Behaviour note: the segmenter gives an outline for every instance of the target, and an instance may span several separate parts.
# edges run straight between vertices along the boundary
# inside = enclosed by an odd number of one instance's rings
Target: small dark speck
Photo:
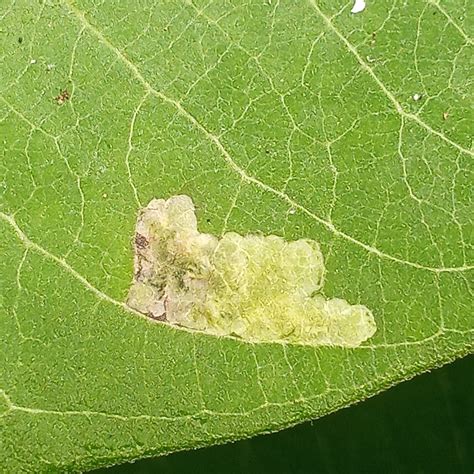
[[[206,221],[207,223],[211,223],[211,219],[207,218]]]
[[[18,43],[21,44],[22,44],[23,40],[23,38],[21,37],[18,38]]]

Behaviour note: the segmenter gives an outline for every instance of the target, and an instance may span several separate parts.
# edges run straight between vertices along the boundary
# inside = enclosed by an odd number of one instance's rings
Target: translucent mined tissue
[[[155,319],[219,336],[235,336],[251,342],[281,342],[309,345],[328,345],[356,347],[376,333],[376,325],[371,311],[363,305],[352,305],[340,298],[328,299],[321,294],[325,273],[324,260],[318,242],[306,238],[289,242],[278,236],[242,235],[230,232],[219,238],[198,231],[194,204],[188,196],[180,195],[167,199],[154,199],[140,213],[137,224],[135,240],[134,280],[129,292],[127,303],[130,307]]]

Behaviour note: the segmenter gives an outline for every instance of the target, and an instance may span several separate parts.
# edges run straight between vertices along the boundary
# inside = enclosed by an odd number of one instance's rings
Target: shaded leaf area
[[[334,2],[191,3],[143,1],[136,9],[123,2],[30,2],[23,0],[5,4],[0,15],[0,134],[2,141],[0,196],[0,336],[2,360],[0,367],[1,458],[7,472],[81,470],[250,436],[318,417],[376,393],[397,382],[473,351],[471,218],[472,184],[468,60],[472,20],[462,1],[440,5],[428,2],[378,2],[357,16],[349,15],[350,4]],[[368,306],[374,314],[379,331],[359,349],[251,344],[181,331],[137,316],[123,305],[132,277],[132,242],[137,210],[152,198],[181,194],[191,195],[196,204],[200,230],[218,235],[227,232],[277,234],[287,239],[310,238],[320,242],[328,269],[324,294]]]
[[[96,471],[105,474],[143,474],[159,472],[165,474],[189,472],[212,474],[225,472],[231,474],[245,473],[254,474],[300,474],[315,472],[323,474],[353,473],[413,473],[428,474],[452,472],[468,474],[472,471],[473,463],[471,452],[474,441],[474,428],[471,422],[474,416],[474,403],[470,395],[474,389],[474,357],[471,356],[402,384],[368,401],[324,418],[315,422],[310,422],[282,432],[225,445],[196,451],[179,453],[162,458],[148,460]]]

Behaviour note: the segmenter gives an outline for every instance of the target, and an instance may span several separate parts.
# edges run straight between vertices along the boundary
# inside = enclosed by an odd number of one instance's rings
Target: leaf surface
[[[362,13],[352,15],[350,3],[328,2],[139,2],[39,2],[1,1],[0,135],[2,140],[0,314],[2,361],[0,369],[1,456],[6,472],[80,470],[241,438],[313,419],[374,394],[392,385],[473,350],[472,285],[472,112],[470,70],[472,19],[464,2],[371,2]],[[133,254],[132,239],[138,210],[155,197],[167,197],[182,193],[193,197],[201,231],[220,235],[224,232],[275,234],[290,240],[309,238],[320,241],[327,267],[325,294],[368,306],[375,315],[378,331],[364,346],[353,349],[254,344],[183,331],[137,316],[123,305],[132,279]]]

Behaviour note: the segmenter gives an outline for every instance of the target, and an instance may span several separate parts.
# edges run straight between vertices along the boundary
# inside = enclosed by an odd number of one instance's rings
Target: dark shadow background
[[[474,474],[474,354],[452,364],[399,385],[371,399],[318,420],[276,433],[230,444],[174,454],[166,457],[145,460],[112,468],[94,471],[95,474],[147,474],[151,473],[168,474],[188,473],[197,474],[281,474],[285,473],[350,474],[367,473]]]

